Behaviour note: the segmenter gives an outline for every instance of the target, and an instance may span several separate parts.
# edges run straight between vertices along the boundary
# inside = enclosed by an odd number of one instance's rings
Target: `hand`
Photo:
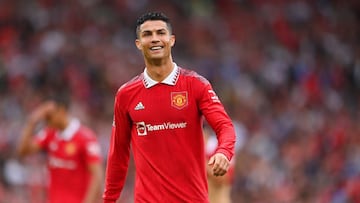
[[[29,122],[35,124],[44,119],[45,119],[48,114],[55,109],[55,103],[53,102],[45,102],[34,110],[31,114],[29,118]]]
[[[223,176],[228,171],[230,164],[230,162],[224,154],[220,153],[215,153],[210,159],[208,163],[208,165],[212,166],[212,172],[214,176]]]

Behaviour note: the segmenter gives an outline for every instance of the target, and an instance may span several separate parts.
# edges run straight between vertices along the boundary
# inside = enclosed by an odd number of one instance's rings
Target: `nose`
[[[160,41],[157,33],[153,33],[151,38],[151,42],[156,42]]]

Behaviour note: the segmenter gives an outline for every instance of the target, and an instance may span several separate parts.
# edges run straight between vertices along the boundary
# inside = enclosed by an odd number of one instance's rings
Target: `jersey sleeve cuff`
[[[231,160],[233,156],[233,154],[228,152],[229,151],[227,151],[223,149],[219,149],[215,151],[217,152],[215,153],[220,153],[224,155],[225,155],[225,157],[229,160],[227,161],[231,161]]]

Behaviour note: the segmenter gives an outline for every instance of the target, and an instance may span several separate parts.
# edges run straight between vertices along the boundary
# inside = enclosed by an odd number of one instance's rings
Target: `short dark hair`
[[[58,106],[64,107],[67,111],[70,107],[71,101],[70,102],[70,97],[69,93],[61,93],[57,92],[59,93],[54,93],[47,96],[46,100],[54,102]]]
[[[148,12],[139,17],[136,22],[136,35],[137,39],[139,37],[140,27],[144,22],[151,20],[159,20],[164,21],[167,25],[168,29],[171,35],[172,31],[172,27],[170,21],[170,20],[164,13],[160,12]]]

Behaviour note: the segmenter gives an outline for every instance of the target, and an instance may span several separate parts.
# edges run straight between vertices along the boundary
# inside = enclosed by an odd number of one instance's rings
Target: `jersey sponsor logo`
[[[168,122],[160,124],[147,124],[144,122],[137,122],[136,124],[137,132],[139,136],[143,136],[147,135],[148,132],[164,130],[185,129],[187,125],[187,122],[174,123]]]
[[[147,135],[146,127],[145,122],[137,122],[136,125],[138,135],[141,136]]]
[[[72,160],[66,160],[58,157],[52,156],[50,156],[49,159],[49,167],[54,168],[70,169],[75,169],[77,166],[76,162]]]
[[[171,105],[176,108],[178,109],[182,109],[188,105],[188,95],[187,91],[182,91],[184,92],[171,92]]]
[[[208,90],[208,92],[210,95],[211,100],[216,103],[220,103],[220,101],[214,90]]]

